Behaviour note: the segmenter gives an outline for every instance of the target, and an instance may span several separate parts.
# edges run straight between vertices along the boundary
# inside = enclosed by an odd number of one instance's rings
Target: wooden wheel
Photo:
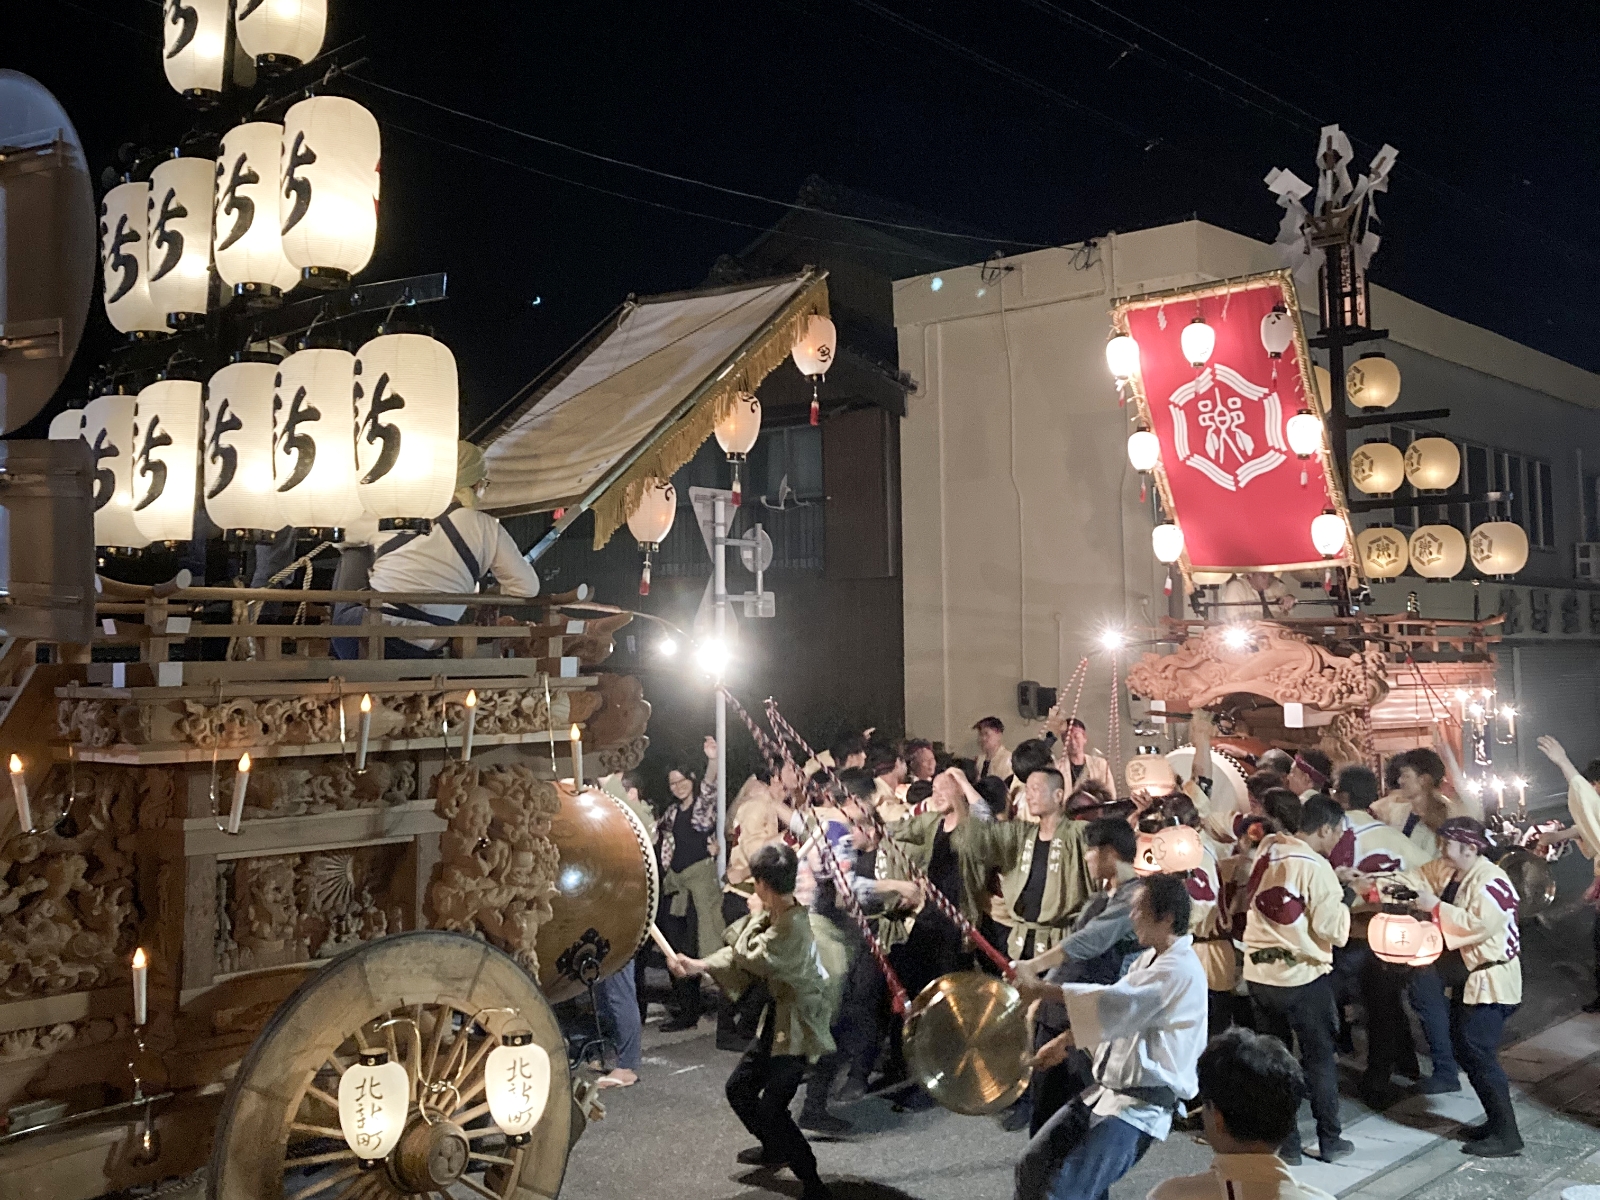
[[[277,1010],[251,1048],[232,1082],[217,1126],[207,1200],[387,1200],[403,1196],[544,1200],[560,1192],[575,1117],[565,1046],[549,1006],[532,978],[507,955],[471,937],[443,931],[420,931],[383,938],[348,953],[309,979]],[[385,1050],[413,1079],[406,1133],[381,1166],[366,1170],[343,1140],[336,1106],[340,1078],[363,1050]],[[551,1060],[550,1090],[543,1115],[526,1145],[514,1146],[492,1123],[485,1097],[484,1060],[502,1033],[529,1030]]]

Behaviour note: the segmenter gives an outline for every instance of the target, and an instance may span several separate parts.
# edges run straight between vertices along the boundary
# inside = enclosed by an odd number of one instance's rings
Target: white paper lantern
[[[194,98],[214,98],[222,91],[227,43],[229,0],[163,0],[163,66],[170,85],[181,94]]]
[[[341,286],[369,263],[375,243],[380,179],[381,138],[377,122],[364,107],[344,97],[318,96],[294,104],[285,115],[280,178],[279,213],[283,250],[289,261],[302,269],[307,282]]]
[[[119,332],[130,334],[167,330],[164,313],[157,309],[151,298],[146,261],[147,228],[150,184],[142,183],[123,183],[108,192],[101,203],[99,229],[104,291],[103,300],[108,318]]]
[[[732,461],[742,460],[754,446],[761,429],[762,409],[759,399],[751,393],[740,393],[730,406],[727,414],[716,424],[714,432],[719,445]]]
[[[259,66],[287,70],[311,61],[319,55],[325,35],[327,11],[326,0],[237,0],[235,15],[235,31],[240,47],[249,55],[255,58]]]
[[[139,531],[133,516],[132,470],[133,456],[133,418],[136,399],[133,395],[113,394],[92,399],[84,409],[84,436],[94,455],[95,545],[122,548],[139,548],[149,544],[150,539]]]
[[[277,368],[273,406],[273,477],[283,523],[303,528],[343,528],[359,519],[364,511],[357,487],[352,436],[353,371],[355,355],[340,349],[305,349],[289,356]]]
[[[1310,532],[1313,544],[1319,554],[1326,558],[1340,557],[1345,549],[1347,536],[1347,526],[1344,518],[1331,510],[1326,510],[1313,519]]]
[[[1182,531],[1176,524],[1170,523],[1156,525],[1152,531],[1152,548],[1157,560],[1165,564],[1171,564],[1177,561],[1183,552],[1184,538]]]
[[[277,530],[291,522],[281,517],[281,503],[275,488],[272,453],[273,403],[278,366],[269,362],[237,362],[222,368],[211,377],[206,390],[202,450],[205,507],[210,520],[223,529]]]
[[[1372,495],[1391,495],[1405,479],[1404,454],[1391,443],[1384,441],[1372,441],[1364,444],[1350,455],[1350,479],[1361,492]]]
[[[456,487],[459,400],[456,361],[449,349],[432,337],[412,332],[382,335],[361,346],[354,363],[355,466],[360,500],[368,513],[382,520],[435,519],[449,507]]]
[[[148,206],[147,260],[150,298],[157,311],[165,315],[168,325],[182,325],[185,315],[206,313],[210,289],[215,163],[203,158],[174,158],[157,166],[152,173]]]
[[[671,482],[652,478],[644,482],[639,504],[627,519],[628,526],[644,554],[639,591],[639,595],[649,595],[652,554],[669,533],[676,515],[676,492]]]
[[[1155,796],[1168,794],[1176,789],[1176,778],[1173,768],[1157,746],[1148,745],[1136,747],[1135,756],[1126,764],[1125,779],[1130,789]]]
[[[300,280],[300,270],[284,256],[279,226],[278,183],[283,144],[283,126],[268,122],[251,122],[234,127],[224,136],[216,166],[215,193],[215,266],[220,277],[240,294],[273,294],[293,288]]]
[[[1421,968],[1431,965],[1443,954],[1445,948],[1442,931],[1431,919],[1413,913],[1380,911],[1371,918],[1368,928],[1368,940],[1372,953],[1384,962]]]
[[[1197,370],[1208,362],[1214,350],[1216,336],[1215,331],[1201,316],[1196,316],[1182,331],[1180,337],[1181,348],[1186,360]]]
[[[491,1116],[497,1127],[517,1144],[522,1144],[542,1117],[549,1098],[552,1073],[549,1055],[543,1048],[533,1043],[530,1035],[512,1035],[490,1052],[485,1063],[485,1088]]]
[[[1520,525],[1506,521],[1494,521],[1477,526],[1472,532],[1469,542],[1469,553],[1474,566],[1485,575],[1502,576],[1514,575],[1526,565],[1529,549],[1528,535]]]
[[[1467,555],[1466,539],[1459,529],[1446,525],[1425,525],[1415,530],[1409,538],[1409,556],[1412,568],[1420,575],[1429,579],[1446,579],[1454,577],[1464,568]]]
[[[1461,459],[1459,450],[1453,442],[1441,437],[1424,437],[1413,441],[1405,453],[1404,460],[1406,479],[1415,487],[1421,490],[1443,491],[1454,485],[1459,477]]]
[[[85,420],[85,410],[80,408],[70,408],[53,417],[48,427],[47,436],[48,440],[74,440],[82,437]]]
[[[837,347],[837,334],[834,324],[828,317],[818,314],[812,314],[792,350],[792,358],[801,373],[809,377],[824,377],[833,363]]]
[[[1294,323],[1285,306],[1280,303],[1261,319],[1260,334],[1263,345],[1272,359],[1280,358],[1293,340],[1294,332]]]
[[[1146,472],[1153,470],[1160,458],[1160,444],[1159,437],[1148,429],[1139,429],[1129,436],[1127,450],[1129,461],[1135,471]]]
[[[1409,563],[1409,548],[1406,536],[1390,526],[1371,526],[1360,531],[1355,538],[1362,574],[1369,578],[1380,580],[1397,578],[1405,571]]]
[[[1388,408],[1396,402],[1400,393],[1401,376],[1397,366],[1381,354],[1371,354],[1363,356],[1349,367],[1346,377],[1346,391],[1352,403],[1361,408]]]
[[[409,1078],[403,1064],[389,1061],[386,1053],[361,1054],[357,1063],[346,1070],[340,1080],[338,1099],[340,1125],[349,1148],[363,1161],[383,1160],[394,1149],[403,1133],[409,1109]]]
[[[1290,448],[1297,456],[1304,458],[1316,452],[1321,446],[1323,429],[1321,419],[1307,409],[1302,409],[1287,420],[1285,431]]]
[[[200,432],[202,385],[196,381],[162,380],[148,386],[137,395],[133,420],[133,515],[137,530],[151,541],[186,541],[192,539]]]
[[[1138,343],[1128,334],[1118,334],[1109,339],[1106,345],[1106,356],[1108,367],[1116,380],[1123,381],[1128,379],[1138,372],[1140,364],[1140,353]]]

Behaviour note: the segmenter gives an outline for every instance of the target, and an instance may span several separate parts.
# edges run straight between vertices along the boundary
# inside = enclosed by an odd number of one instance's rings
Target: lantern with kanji
[[[202,450],[204,501],[208,517],[223,530],[276,530],[291,522],[280,516],[280,504],[274,483],[272,450],[273,402],[278,365],[270,361],[241,361],[227,365],[214,374],[208,384],[204,410]]]
[[[247,122],[230,129],[223,138],[215,170],[214,258],[217,273],[239,296],[271,298],[294,287],[300,280],[300,270],[284,256],[279,221],[278,186],[284,127],[273,122]]]
[[[1465,536],[1453,526],[1438,524],[1421,526],[1409,536],[1409,557],[1412,568],[1426,579],[1441,580],[1452,578],[1464,568],[1467,554],[1467,546]]]
[[[1416,967],[1426,967],[1435,962],[1444,952],[1443,936],[1438,926],[1430,920],[1420,918],[1405,904],[1385,904],[1382,910],[1371,918],[1368,928],[1368,941],[1373,953],[1385,962]]]
[[[1407,480],[1420,491],[1443,491],[1454,485],[1460,474],[1461,458],[1459,448],[1452,442],[1442,437],[1422,437],[1412,442],[1404,455],[1404,466]]]
[[[1521,526],[1509,521],[1491,521],[1473,528],[1469,543],[1469,553],[1474,566],[1483,574],[1504,578],[1516,574],[1527,564],[1529,544],[1526,532]]]
[[[1203,861],[1203,846],[1198,833],[1189,826],[1178,824],[1139,835],[1135,866],[1136,874],[1147,876],[1159,873],[1180,874],[1201,868]]]
[[[101,202],[99,227],[104,306],[110,322],[121,333],[138,336],[167,331],[164,314],[157,310],[150,293],[147,266],[146,244],[150,190],[149,183],[122,183],[109,190]]]
[[[807,320],[792,349],[792,357],[798,369],[813,381],[813,398],[810,409],[810,424],[815,426],[820,424],[820,405],[817,388],[834,362],[837,346],[837,333],[833,323],[828,317],[813,313]]]
[[[533,1041],[531,1034],[512,1034],[506,1036],[500,1045],[490,1052],[485,1063],[485,1087],[492,1120],[514,1145],[526,1145],[546,1108],[550,1095],[552,1071],[548,1053]]]
[[[202,384],[187,380],[162,380],[145,387],[136,397],[132,430],[133,459],[132,478],[134,524],[142,536],[154,542],[188,541],[193,537],[197,458],[200,435]]]
[[[1365,354],[1349,367],[1346,376],[1346,391],[1352,403],[1361,408],[1380,409],[1389,407],[1395,403],[1400,392],[1400,373],[1397,366],[1380,353]]]
[[[1146,745],[1137,747],[1134,757],[1128,762],[1125,771],[1125,779],[1130,789],[1154,796],[1166,795],[1176,789],[1176,776],[1170,764],[1157,746]]]
[[[390,528],[405,522],[430,521],[443,514],[451,502],[456,485],[459,395],[456,361],[448,348],[430,336],[418,333],[386,333],[364,344],[357,353],[353,367],[355,473],[360,499],[366,511]]]
[[[255,60],[258,69],[269,72],[281,72],[293,69],[316,58],[321,49],[326,30],[327,10],[326,0],[238,0],[235,16],[235,30],[240,47]]]
[[[1350,455],[1349,466],[1351,480],[1361,492],[1371,495],[1391,495],[1405,479],[1404,454],[1390,442],[1382,440],[1369,440]]]
[[[47,440],[73,440],[82,438],[85,420],[85,410],[81,408],[69,408],[56,416],[50,421],[47,431]]]
[[[651,582],[651,558],[670,531],[676,514],[676,491],[670,481],[653,478],[644,480],[638,505],[628,518],[628,526],[645,555],[638,594],[648,596]]]
[[[1391,526],[1377,525],[1363,529],[1356,535],[1355,542],[1362,575],[1377,580],[1393,579],[1403,574],[1409,563],[1408,537]]]
[[[115,548],[142,548],[151,540],[141,533],[134,521],[132,480],[134,395],[119,392],[100,396],[90,401],[84,409],[83,436],[90,446],[94,461],[94,536],[96,545]]]
[[[163,0],[163,67],[169,84],[186,98],[214,104],[223,89],[225,61],[228,49],[229,0]]]
[[[340,1127],[347,1144],[360,1160],[367,1163],[379,1163],[395,1148],[404,1132],[410,1105],[410,1079],[404,1065],[390,1060],[386,1051],[362,1051],[355,1063],[341,1075],[337,1099]]]
[[[202,318],[207,311],[211,277],[211,252],[215,165],[212,160],[192,157],[175,157],[157,166],[151,174],[148,207],[147,259],[150,301],[169,327],[180,328]]]
[[[375,245],[380,177],[381,140],[378,124],[369,111],[350,99],[333,96],[315,96],[291,106],[285,115],[280,178],[279,213],[283,251],[288,260],[301,269],[303,281],[313,287],[334,288],[348,285],[352,275],[367,266]]]
[[[741,392],[734,397],[728,411],[715,427],[715,435],[732,468],[732,504],[737,509],[742,503],[740,468],[757,439],[761,428],[762,410],[760,401],[753,393]]]
[[[292,354],[277,367],[273,404],[273,477],[284,523],[305,528],[345,528],[364,514],[357,486],[351,431],[354,355],[341,349],[311,348]]]

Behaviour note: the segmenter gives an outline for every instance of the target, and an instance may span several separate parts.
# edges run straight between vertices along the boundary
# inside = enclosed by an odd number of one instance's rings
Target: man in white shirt
[[[1136,1164],[1153,1141],[1166,1139],[1176,1104],[1198,1092],[1197,1065],[1207,1035],[1207,983],[1188,932],[1190,899],[1181,876],[1154,875],[1141,883],[1132,902],[1133,929],[1145,951],[1115,985],[1047,984],[1020,975],[1016,984],[1025,1001],[1049,1000],[1066,1006],[1073,1041],[1092,1054],[1094,1085],[1054,1115],[1029,1143],[1016,1172],[1016,1200],[1095,1200]]]
[[[1197,1075],[1206,1139],[1215,1156],[1207,1173],[1170,1178],[1149,1191],[1147,1200],[1332,1200],[1328,1193],[1296,1180],[1275,1149],[1286,1140],[1306,1090],[1302,1071],[1286,1047],[1274,1039],[1235,1026],[1213,1039],[1200,1057]]]
[[[996,716],[987,716],[976,722],[973,727],[977,734],[980,753],[977,772],[978,778],[993,775],[1005,782],[1012,776],[1011,754],[1004,744],[1005,724]]]

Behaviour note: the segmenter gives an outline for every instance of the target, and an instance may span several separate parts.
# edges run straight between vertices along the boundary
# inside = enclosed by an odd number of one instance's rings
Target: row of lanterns
[[[148,182],[126,182],[108,191],[101,203],[99,230],[106,314],[117,331],[130,334],[161,332],[193,323],[207,312],[213,269],[239,296],[270,297],[304,282],[314,286],[341,286],[369,263],[376,240],[381,144],[378,122],[362,105],[343,97],[317,96],[289,107],[283,124],[255,121],[236,126],[223,137],[218,158],[175,157],[155,167]]]
[[[1483,576],[1507,577],[1518,573],[1527,564],[1529,543],[1523,527],[1511,521],[1489,521],[1474,528],[1469,537],[1452,525],[1432,524],[1418,527],[1409,536],[1389,525],[1375,525],[1358,532],[1355,542],[1364,575],[1379,580],[1398,578],[1409,565],[1420,577],[1442,581],[1461,573],[1468,560]]]
[[[169,84],[183,96],[204,102],[215,102],[224,87],[230,13],[238,47],[261,68],[278,71],[290,70],[316,58],[325,39],[327,13],[326,0],[163,0],[163,67]]]
[[[207,383],[166,378],[132,395],[114,392],[56,416],[49,427],[50,438],[88,440],[95,456],[95,542],[101,546],[125,548],[192,539],[197,477],[208,517],[222,529],[274,530],[285,526],[346,528],[365,516],[388,522],[435,519],[447,508],[454,493],[459,420],[457,369],[452,353],[441,342],[420,333],[381,334],[354,353],[339,349],[304,349],[280,361],[238,361],[217,371]]]

